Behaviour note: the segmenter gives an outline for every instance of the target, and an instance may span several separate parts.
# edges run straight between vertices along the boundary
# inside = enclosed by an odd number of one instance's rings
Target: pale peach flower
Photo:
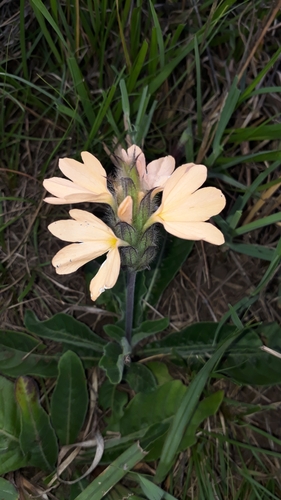
[[[129,224],[133,223],[132,222],[133,208],[133,202],[132,197],[128,195],[120,204],[118,207],[117,214],[120,220]]]
[[[163,189],[162,202],[158,209],[150,217],[145,225],[146,228],[155,223],[161,223],[168,232],[182,239],[195,240],[203,240],[216,245],[220,245],[224,243],[224,236],[217,228],[210,223],[205,222],[211,217],[221,212],[225,205],[226,201],[224,196],[220,190],[213,187],[199,188],[205,181],[207,177],[207,168],[203,165],[196,165],[192,163],[181,166],[176,170],[167,181]]]
[[[95,276],[91,281],[90,285],[91,299],[95,301],[103,291],[114,286],[119,275],[121,262],[118,247],[128,245],[126,242],[116,237],[112,230],[103,222],[94,215],[84,210],[72,209],[69,213],[73,220],[61,220],[53,223],[48,226],[49,231],[55,236],[64,241],[73,243],[65,247],[58,252],[53,258],[52,263],[55,268],[57,273],[61,275],[72,273],[88,262],[106,253],[107,257],[103,263]]]
[[[114,206],[114,199],[107,187],[107,177],[106,172],[97,158],[88,152],[81,152],[83,163],[77,161],[69,158],[63,158],[59,160],[59,167],[61,171],[69,180],[63,178],[55,177],[44,180],[43,184],[46,190],[50,192],[55,197],[47,197],[44,201],[51,204],[58,205],[74,203],[89,202],[105,203]]]
[[[162,190],[167,181],[175,169],[175,159],[171,156],[163,157],[153,161],[146,165],[145,157],[141,149],[135,145],[131,145],[126,152],[123,148],[121,151],[121,156],[123,161],[128,164],[135,164],[140,178],[142,189],[147,190],[147,191],[158,187],[157,191]]]

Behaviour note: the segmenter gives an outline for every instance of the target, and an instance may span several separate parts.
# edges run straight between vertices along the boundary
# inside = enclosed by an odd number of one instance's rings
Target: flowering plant
[[[114,160],[117,170],[115,178],[107,180],[106,172],[96,157],[87,152],[81,154],[83,163],[67,158],[59,160],[59,168],[68,179],[55,177],[44,181],[44,187],[54,196],[45,198],[46,203],[59,204],[89,202],[107,204],[107,225],[91,213],[83,210],[69,210],[72,220],[53,222],[48,228],[52,234],[65,241],[73,243],[58,252],[52,262],[58,274],[67,274],[73,272],[86,263],[105,253],[107,257],[90,284],[91,299],[95,301],[103,291],[114,286],[117,280],[121,267],[134,274],[147,268],[157,252],[157,232],[154,226],[159,223],[163,225],[167,232],[180,238],[191,240],[202,240],[217,245],[224,244],[224,236],[213,224],[205,221],[221,212],[225,205],[225,197],[219,189],[212,187],[200,188],[207,178],[207,168],[203,165],[198,165],[191,163],[183,165],[175,170],[175,160],[171,155],[153,161],[147,165],[142,150],[134,144],[126,150],[120,148]],[[162,190],[162,200],[159,206],[158,196]]]

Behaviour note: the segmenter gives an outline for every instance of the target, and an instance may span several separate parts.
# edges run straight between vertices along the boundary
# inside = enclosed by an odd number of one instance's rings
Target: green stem
[[[126,317],[125,330],[126,338],[129,344],[131,345],[132,330],[133,324],[134,302],[135,291],[136,273],[135,271],[128,271],[127,274],[127,280],[126,303]]]

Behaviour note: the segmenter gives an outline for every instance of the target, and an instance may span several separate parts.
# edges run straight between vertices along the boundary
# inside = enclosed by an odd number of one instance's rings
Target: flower
[[[95,301],[103,291],[114,286],[119,275],[121,262],[118,247],[128,245],[126,242],[116,237],[112,230],[103,222],[94,215],[84,210],[72,209],[69,213],[73,220],[61,220],[53,223],[48,226],[49,231],[55,236],[65,241],[74,243],[60,250],[53,258],[52,263],[55,268],[57,273],[61,275],[72,273],[88,262],[106,253],[107,257],[101,266],[95,277],[91,280],[90,287],[91,299]]]
[[[69,158],[64,158],[59,160],[59,167],[62,173],[71,180],[55,177],[44,180],[43,184],[46,190],[50,192],[55,197],[47,197],[44,201],[48,203],[58,205],[70,203],[92,202],[105,203],[114,206],[114,199],[107,187],[107,179],[106,172],[97,158],[88,152],[81,152],[83,163],[77,161]]]
[[[163,189],[165,184],[175,169],[175,159],[170,155],[153,161],[146,165],[145,157],[141,149],[135,145],[131,145],[126,152],[123,148],[121,151],[121,157],[124,162],[129,165],[135,164],[141,183],[141,188],[147,191],[158,187],[157,192]]]
[[[146,229],[153,224],[157,223],[161,223],[168,232],[182,239],[197,240],[203,240],[216,245],[220,245],[224,243],[224,236],[216,227],[204,221],[221,212],[225,205],[226,201],[224,196],[220,190],[213,187],[199,188],[205,181],[207,177],[207,168],[203,165],[197,165],[190,163],[177,168],[167,181],[163,189],[162,202],[158,209],[153,213],[146,223],[144,228]]]

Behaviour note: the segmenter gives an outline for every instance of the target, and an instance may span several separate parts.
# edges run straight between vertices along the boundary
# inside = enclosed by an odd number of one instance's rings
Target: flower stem
[[[136,272],[134,271],[128,271],[127,274],[127,279],[126,302],[126,317],[125,330],[126,338],[129,344],[131,345],[132,330],[133,323],[134,303],[135,292]]]

